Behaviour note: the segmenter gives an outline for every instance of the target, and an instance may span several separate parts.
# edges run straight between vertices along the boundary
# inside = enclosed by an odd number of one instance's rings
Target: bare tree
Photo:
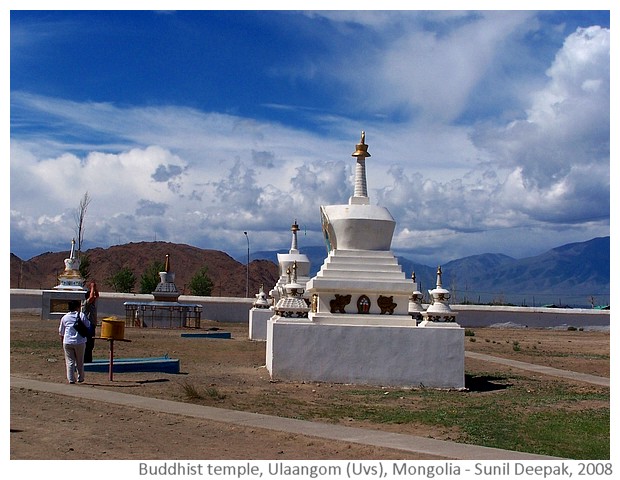
[[[82,245],[84,238],[84,221],[88,207],[91,201],[91,197],[89,195],[86,191],[81,200],[78,208],[75,213],[75,220],[77,252],[80,254]]]

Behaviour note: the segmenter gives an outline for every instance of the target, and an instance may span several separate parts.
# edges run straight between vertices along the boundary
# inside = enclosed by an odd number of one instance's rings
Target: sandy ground
[[[10,459],[17,459],[377,459],[409,459],[433,457],[345,442],[332,441],[153,412],[18,388],[10,388]],[[459,432],[452,429],[416,424],[375,424],[350,418],[321,418],[321,405],[356,401],[358,386],[334,384],[272,382],[264,366],[265,343],[248,340],[247,325],[227,324],[203,321],[202,330],[217,329],[231,333],[232,339],[182,338],[179,330],[126,328],[125,337],[131,342],[115,342],[115,358],[167,356],[180,359],[181,374],[149,373],[116,373],[112,382],[107,373],[87,373],[86,382],[77,388],[109,389],[120,392],[231,409],[339,423],[345,425],[392,431],[446,440],[458,439]],[[474,329],[475,336],[465,338],[466,350],[558,368],[609,377],[610,332],[590,332],[531,329]],[[64,361],[56,323],[28,314],[11,314],[11,374],[51,382],[66,383]],[[511,368],[466,358],[466,372],[473,377],[468,386],[475,389],[475,376],[487,372],[512,372]],[[94,358],[108,358],[108,342],[98,340]],[[583,389],[595,388],[584,384]]]

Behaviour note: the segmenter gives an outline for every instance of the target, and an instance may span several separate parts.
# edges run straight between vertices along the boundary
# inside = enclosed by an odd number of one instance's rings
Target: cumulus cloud
[[[11,93],[13,128],[11,147],[11,247],[22,241],[48,249],[67,248],[74,231],[73,212],[85,190],[93,197],[87,220],[86,247],[153,239],[186,243],[202,247],[244,252],[246,239],[241,232],[250,230],[253,249],[287,248],[290,241],[290,223],[296,218],[304,228],[306,245],[322,244],[319,205],[346,203],[353,190],[353,148],[364,128],[372,157],[367,161],[368,185],[372,203],[384,204],[398,223],[392,247],[432,263],[486,250],[518,255],[532,247],[514,239],[521,234],[535,234],[545,241],[543,249],[587,236],[609,235],[609,30],[595,26],[572,31],[547,67],[545,82],[527,81],[506,112],[471,123],[463,122],[476,91],[498,72],[494,62],[516,43],[514,37],[532,27],[533,12],[440,13],[417,20],[413,29],[403,16],[385,12],[378,16],[354,15],[345,21],[339,12],[323,14],[347,36],[361,25],[368,34],[359,52],[347,47],[345,57],[335,47],[316,59],[320,81],[337,80],[352,108],[339,114],[306,108],[302,115],[321,128],[311,128],[179,106],[137,106],[73,101],[25,92]]]
[[[514,121],[503,127],[493,127],[476,132],[476,142],[479,147],[490,152],[501,166],[509,171],[499,198],[503,207],[526,213],[533,218],[551,222],[566,222],[584,219],[603,219],[609,216],[609,172],[610,108],[609,85],[609,30],[598,27],[577,30],[567,38],[547,72],[548,82],[544,88],[533,93],[526,119]]]
[[[589,228],[593,235],[608,235],[610,210],[609,103],[609,30],[598,27],[580,29],[569,35],[547,70],[547,83],[531,93],[529,103],[525,105],[523,119],[518,118],[505,125],[487,122],[477,124],[471,131],[471,138],[477,160],[470,170],[456,178],[426,177],[418,172],[409,172],[402,166],[393,167],[387,172],[391,178],[378,193],[379,203],[387,205],[403,227],[397,231],[394,243],[396,247],[420,252],[424,248],[436,254],[448,244],[453,252],[458,251],[464,232],[483,249],[485,244],[492,251],[513,250],[514,254],[523,253],[510,239],[510,234],[534,236],[541,235],[552,241],[558,241],[559,235],[551,230],[543,230],[545,225],[555,224],[566,234],[571,227],[581,232]]]

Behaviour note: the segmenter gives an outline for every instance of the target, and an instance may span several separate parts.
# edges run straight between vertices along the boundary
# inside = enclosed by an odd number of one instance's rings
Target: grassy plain
[[[403,389],[309,382],[303,383],[273,382],[265,368],[265,343],[248,340],[247,326],[203,321],[202,328],[231,332],[232,339],[181,338],[179,330],[126,328],[125,337],[132,341],[115,344],[115,357],[150,357],[166,355],[181,360],[181,374],[147,373],[115,373],[114,382],[108,381],[108,373],[87,373],[86,386],[209,406],[403,433],[458,442],[574,459],[607,459],[610,455],[610,388],[546,375],[466,357],[466,391],[444,391],[422,388]],[[610,358],[610,332],[572,330],[469,328],[465,341],[465,350],[609,378]],[[182,445],[204,441],[204,430],[185,429],[178,433],[186,440],[177,442],[174,449],[156,441],[157,436],[170,437],[174,423],[168,420],[158,425],[152,417],[147,426],[139,426],[139,412],[118,414],[134,420],[107,422],[105,435],[101,430],[102,415],[115,415],[102,405],[82,406],[92,411],[93,426],[81,425],[85,435],[103,439],[115,437],[97,450],[113,458],[191,458],[195,455],[205,455],[205,448],[194,453]],[[62,451],[63,438],[55,439],[53,431],[60,429],[55,408],[67,408],[67,399],[46,397],[33,391],[11,391],[11,458],[64,458]],[[64,360],[55,322],[41,320],[35,315],[13,314],[11,318],[11,374],[51,382],[64,382]],[[379,449],[358,451],[354,445],[318,448],[319,442],[287,437],[278,439],[274,447],[243,449],[244,458],[354,458],[358,454],[370,459],[399,458],[399,452],[384,452]],[[239,458],[238,449],[228,443],[241,441],[229,432],[216,442],[222,450],[209,450],[213,458]],[[106,342],[97,342],[94,358],[106,358],[108,354]],[[133,436],[144,436],[146,430],[150,434],[141,442],[133,442]],[[24,426],[39,421],[29,432]],[[45,432],[45,441],[39,439],[41,430]],[[77,428],[68,417],[67,425]],[[131,453],[123,445],[133,445]]]

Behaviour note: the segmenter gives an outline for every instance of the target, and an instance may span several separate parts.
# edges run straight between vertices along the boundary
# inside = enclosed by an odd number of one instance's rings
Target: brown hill
[[[83,252],[89,259],[89,280],[94,280],[98,283],[100,291],[113,291],[107,280],[122,268],[127,267],[133,272],[137,280],[133,292],[139,293],[141,275],[156,262],[164,264],[166,253],[170,256],[170,271],[175,273],[175,284],[182,294],[191,294],[187,286],[193,276],[205,265],[208,269],[208,274],[213,282],[212,296],[245,297],[246,289],[246,265],[235,260],[224,252],[197,248],[189,245],[164,242],[138,242],[104,248],[95,248]],[[64,259],[68,258],[70,251],[45,253],[24,261],[12,253],[10,260],[10,288],[49,289],[59,284],[58,275],[64,271]],[[272,262],[264,260],[253,260],[249,266],[249,296],[253,297],[258,291],[260,285],[264,284],[266,290],[272,288],[278,280],[278,266]]]

